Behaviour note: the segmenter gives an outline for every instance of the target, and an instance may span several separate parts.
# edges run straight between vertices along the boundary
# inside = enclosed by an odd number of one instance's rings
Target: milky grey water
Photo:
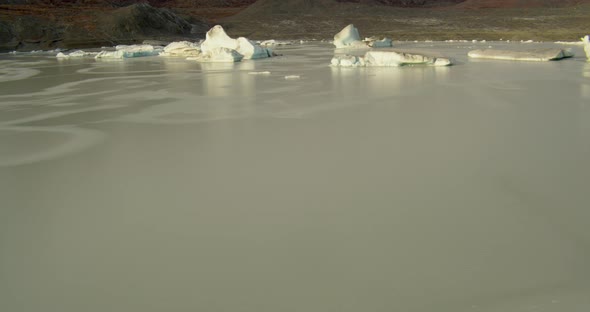
[[[52,55],[0,55],[0,312],[224,311],[265,312],[392,311],[435,312],[590,311],[590,63],[585,62],[581,46],[572,46],[578,57],[560,62],[530,63],[467,60],[467,50],[489,46],[506,48],[507,43],[398,43],[399,48],[438,53],[456,58],[457,66],[445,68],[424,67],[341,69],[328,66],[334,51],[328,44],[293,45],[279,49],[283,57],[232,64],[200,64],[180,59],[149,57],[106,62],[89,59],[57,61]],[[301,75],[299,80],[283,79],[287,75]],[[269,70],[271,75],[249,74]],[[526,47],[518,42],[510,48]]]

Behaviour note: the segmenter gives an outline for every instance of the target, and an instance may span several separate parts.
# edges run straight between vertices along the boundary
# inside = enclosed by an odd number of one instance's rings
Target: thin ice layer
[[[491,59],[502,60],[525,61],[549,61],[572,57],[574,55],[571,51],[560,49],[539,49],[524,51],[499,50],[497,49],[485,49],[483,50],[473,50],[468,53],[468,56],[472,58]]]

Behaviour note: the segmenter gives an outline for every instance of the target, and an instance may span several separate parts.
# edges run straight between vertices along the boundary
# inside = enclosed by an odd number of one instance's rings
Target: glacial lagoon
[[[0,54],[0,311],[38,312],[141,312],[162,311],[273,312],[284,311],[321,312],[395,311],[406,312],[557,312],[590,310],[590,67],[579,44],[570,46],[577,56],[563,61],[537,63],[467,59],[467,51],[480,48],[563,47],[553,43],[466,42],[395,42],[395,49],[441,54],[453,58],[454,67],[338,68],[328,66],[335,52],[331,44],[315,42],[278,47],[279,57],[228,64],[209,64],[156,56],[110,61],[89,58],[58,60],[53,53]]]

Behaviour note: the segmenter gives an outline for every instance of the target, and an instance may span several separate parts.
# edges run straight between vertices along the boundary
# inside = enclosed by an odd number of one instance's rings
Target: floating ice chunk
[[[267,40],[260,42],[260,45],[264,47],[275,46],[291,45],[294,44],[294,41],[284,40],[278,40],[270,39],[272,40]],[[303,40],[301,40],[300,43],[303,43]]]
[[[366,37],[365,42],[369,47],[375,48],[379,48],[392,47],[392,40],[388,38],[384,38],[380,40],[378,40],[374,38],[367,38]]]
[[[160,47],[157,49],[150,45],[119,45],[115,47],[116,51],[102,51],[95,56],[95,58],[112,58],[117,59],[138,57],[158,55],[162,51]]]
[[[121,59],[125,58],[125,54],[124,51],[119,50],[115,51],[104,51],[104,50],[100,52],[94,57],[97,59],[105,58],[112,59]]]
[[[266,58],[272,56],[272,52],[269,51],[269,49],[260,46],[244,37],[239,37],[237,40],[238,45],[236,51],[242,55],[244,59],[251,59]]]
[[[581,39],[584,45],[584,50],[587,58],[590,62],[590,36],[588,35],[587,35]]]
[[[222,26],[216,25],[209,30],[206,34],[206,39],[201,45],[201,51],[204,53],[208,53],[214,49],[219,48],[226,48],[234,50],[238,49],[238,41],[228,36]]]
[[[334,36],[333,44],[338,48],[357,47],[367,47],[367,45],[363,42],[361,40],[358,29],[352,24],[347,26]]]
[[[194,57],[188,57],[187,60],[193,60],[201,62],[240,62],[244,57],[235,50],[223,47],[219,47],[208,51],[207,53],[203,53],[198,56]]]
[[[99,53],[93,52],[86,52],[82,50],[77,50],[67,54],[60,52],[55,56],[58,58],[76,58],[90,56],[94,56],[98,54]]]
[[[474,50],[469,52],[468,56],[472,58],[492,59],[501,60],[528,61],[546,61],[557,60],[574,56],[572,52],[560,49],[538,49],[526,51],[497,50],[495,49],[486,49],[484,50]]]
[[[384,51],[370,51],[365,54],[364,59],[368,66],[382,66],[386,67],[391,66],[417,65],[419,64],[439,66],[446,66],[451,65],[450,59],[432,57],[419,54],[406,53],[402,52]]]
[[[238,53],[242,55],[244,59],[249,59],[264,58],[272,56],[272,51],[257,44],[243,37],[237,39],[233,39],[226,34],[222,26],[216,25],[206,33],[206,40],[201,45],[201,50],[203,54],[207,54],[216,49],[221,48],[225,48],[237,51]]]
[[[349,67],[397,67],[407,65],[420,65],[443,66],[448,66],[453,64],[449,58],[433,57],[417,54],[389,51],[369,51],[362,57],[346,55],[344,56],[335,56],[331,62],[332,66]]]
[[[272,73],[269,71],[261,71],[259,72],[250,72],[247,74],[254,75],[269,75]]]
[[[178,42],[173,42],[164,47],[163,52],[160,52],[159,56],[182,56],[184,57],[197,56],[201,54],[200,44],[187,41],[176,41]]]
[[[332,58],[331,63],[332,66],[349,67],[360,67],[365,66],[365,62],[363,57],[354,56],[348,55],[344,55],[346,56],[336,56]]]
[[[288,75],[284,77],[287,80],[294,80],[302,78],[298,75]]]

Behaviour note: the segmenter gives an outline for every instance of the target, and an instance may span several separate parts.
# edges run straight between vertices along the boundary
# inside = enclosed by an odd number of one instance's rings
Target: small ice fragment
[[[370,47],[375,48],[379,48],[392,47],[392,39],[386,38],[379,40],[375,38],[367,38],[363,41]]]
[[[285,79],[290,80],[294,80],[302,78],[298,75],[288,75],[284,77]]]
[[[587,35],[581,39],[584,45],[584,50],[588,60],[590,61],[590,36],[588,35]]]
[[[269,71],[261,71],[259,72],[250,72],[247,74],[254,75],[269,75],[272,73]]]

